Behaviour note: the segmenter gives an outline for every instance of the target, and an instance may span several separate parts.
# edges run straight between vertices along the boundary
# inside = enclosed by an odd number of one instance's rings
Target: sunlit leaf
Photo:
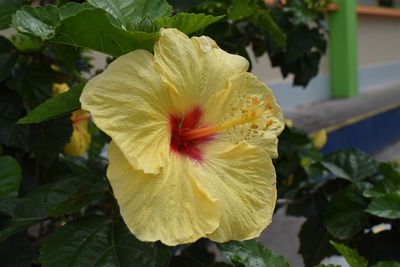
[[[137,49],[143,49],[152,50],[155,41],[159,33],[129,32],[112,24],[107,15],[107,11],[97,8],[95,9],[89,9],[79,12],[77,15],[69,17],[63,21],[56,29],[56,37],[51,41],[58,43],[88,48],[113,56],[119,56],[134,50]]]
[[[398,193],[390,193],[377,198],[373,199],[366,210],[365,211],[376,216],[384,218],[393,219],[399,219],[400,217],[400,194]]]
[[[88,0],[89,3],[97,7],[104,9],[116,19],[118,20],[121,27],[130,31],[134,30],[133,25],[140,22],[145,18],[152,20],[166,16],[170,16],[172,13],[172,7],[168,4],[166,0]]]

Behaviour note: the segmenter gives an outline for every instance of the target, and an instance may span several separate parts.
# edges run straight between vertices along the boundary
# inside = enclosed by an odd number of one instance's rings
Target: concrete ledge
[[[379,88],[365,92],[360,97],[349,99],[324,101],[307,106],[294,109],[285,113],[286,117],[291,119],[296,127],[308,133],[312,133],[321,129],[325,129],[328,133],[328,142],[321,152],[328,153],[340,149],[357,148],[368,153],[375,153],[379,151],[400,139],[400,83],[383,88]]]

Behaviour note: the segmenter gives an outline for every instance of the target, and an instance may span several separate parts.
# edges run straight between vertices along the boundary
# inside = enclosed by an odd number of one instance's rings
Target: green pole
[[[338,9],[329,14],[329,30],[330,28],[329,43],[330,69],[331,77],[331,96],[334,98],[348,98],[358,95],[358,77],[357,46],[357,25],[356,0],[337,0]]]

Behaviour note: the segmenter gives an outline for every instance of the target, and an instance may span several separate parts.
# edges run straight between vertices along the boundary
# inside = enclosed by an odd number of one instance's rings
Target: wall
[[[358,15],[358,40],[359,84],[359,88],[361,92],[370,90],[379,87],[396,83],[400,83],[400,17],[389,17],[369,15]]]

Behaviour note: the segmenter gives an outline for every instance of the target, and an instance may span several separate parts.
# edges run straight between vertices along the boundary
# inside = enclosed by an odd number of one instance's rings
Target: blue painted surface
[[[359,70],[359,90],[362,92],[371,89],[388,85],[400,82],[400,62],[389,62],[391,63],[378,64],[361,68]]]
[[[327,154],[339,149],[345,149],[356,148],[368,153],[375,153],[383,149],[389,145],[399,140],[400,140],[400,107],[382,113],[350,125],[329,133],[327,143],[320,152]]]

